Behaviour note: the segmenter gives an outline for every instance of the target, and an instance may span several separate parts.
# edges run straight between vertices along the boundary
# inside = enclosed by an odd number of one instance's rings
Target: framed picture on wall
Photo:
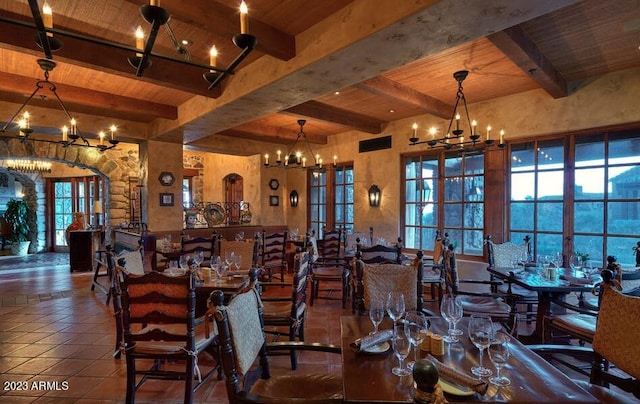
[[[270,206],[278,206],[279,204],[279,196],[275,195],[271,195],[273,196],[270,196],[269,203]]]
[[[174,194],[172,193],[160,193],[160,206],[174,206]]]

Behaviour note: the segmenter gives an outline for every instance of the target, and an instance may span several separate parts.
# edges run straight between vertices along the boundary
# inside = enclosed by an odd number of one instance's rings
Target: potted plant
[[[8,224],[11,233],[9,239],[12,243],[11,247],[13,255],[27,255],[30,242],[29,237],[30,229],[28,221],[28,215],[30,211],[30,208],[27,202],[21,199],[12,199],[7,202],[7,208],[4,214],[4,217]]]

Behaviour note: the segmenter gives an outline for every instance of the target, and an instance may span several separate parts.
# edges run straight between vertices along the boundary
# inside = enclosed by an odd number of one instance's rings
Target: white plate
[[[475,394],[475,391],[470,388],[457,385],[444,379],[440,378],[438,383],[441,385],[443,392],[451,395],[460,396],[471,396]]]
[[[383,343],[370,347],[362,351],[362,352],[374,354],[378,354],[387,352],[390,348],[390,344],[387,342],[383,342]]]

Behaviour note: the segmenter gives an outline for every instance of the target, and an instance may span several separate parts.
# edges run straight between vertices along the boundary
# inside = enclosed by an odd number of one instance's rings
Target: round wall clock
[[[173,184],[175,179],[172,173],[170,172],[161,172],[159,176],[159,182],[164,186],[169,186]]]
[[[279,181],[276,179],[271,179],[269,182],[269,186],[271,190],[277,190],[279,187]]]

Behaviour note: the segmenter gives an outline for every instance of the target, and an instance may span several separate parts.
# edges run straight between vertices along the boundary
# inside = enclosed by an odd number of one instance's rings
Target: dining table
[[[500,387],[490,384],[484,395],[444,379],[440,381],[448,401],[453,403],[458,402],[503,401],[523,403],[539,403],[543,402],[562,403],[598,403],[598,400],[576,384],[567,376],[513,337],[509,336],[510,356],[501,374],[511,379],[511,385]],[[345,403],[413,403],[413,380],[412,375],[401,377],[393,375],[392,368],[399,363],[393,352],[391,341],[370,353],[356,351],[351,348],[351,344],[357,339],[367,335],[374,329],[368,317],[355,315],[340,317],[342,358],[343,396]],[[479,352],[467,336],[463,334],[456,343],[445,343],[444,354],[432,356],[446,367],[452,368],[471,376],[470,368],[479,364]],[[447,323],[441,317],[429,317],[429,331],[441,335],[447,331]],[[385,318],[378,330],[387,330],[392,328],[392,320]],[[468,318],[463,318],[457,326],[467,332]],[[486,352],[483,364],[496,372]],[[428,354],[420,350],[420,357],[424,357]],[[412,352],[407,360],[412,360]]]
[[[215,290],[222,290],[225,296],[225,301],[227,301],[230,297],[239,292],[244,288],[249,285],[249,276],[247,271],[236,271],[228,273],[219,280],[215,276],[206,278],[203,280],[197,282],[195,291],[196,297],[196,317],[204,315],[207,310],[207,300],[210,294]]]
[[[538,301],[536,313],[537,318],[533,332],[529,335],[523,335],[519,336],[520,341],[533,344],[545,343],[544,330],[544,318],[554,314],[562,313],[566,311],[564,307],[553,305],[553,301],[564,301],[567,295],[573,292],[590,294],[595,284],[602,280],[599,276],[588,278],[576,275],[575,271],[569,268],[554,268],[555,276],[551,277],[545,275],[545,270],[541,271],[533,267],[515,269],[510,267],[489,267],[488,271],[498,279],[507,281],[526,289],[536,292],[538,296]]]

